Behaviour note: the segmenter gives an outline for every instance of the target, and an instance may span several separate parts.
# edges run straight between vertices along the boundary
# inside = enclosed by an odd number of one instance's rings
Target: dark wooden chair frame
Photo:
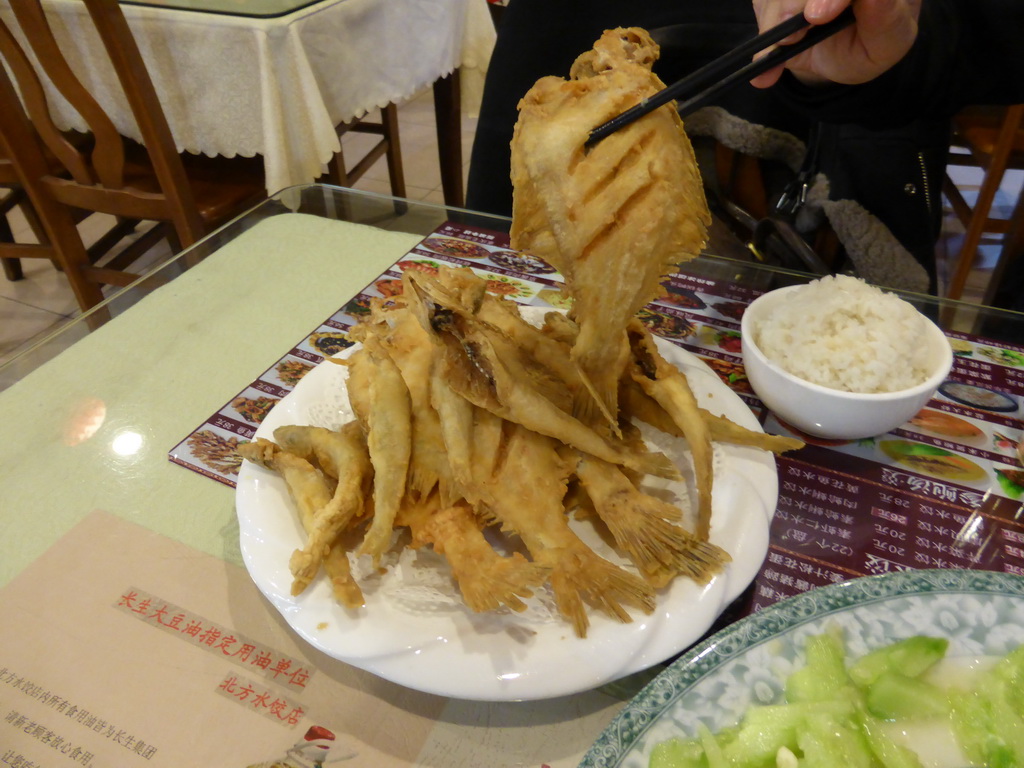
[[[226,169],[241,167],[238,161],[217,174],[208,168],[206,190],[209,199],[198,201],[184,159],[178,152],[161,105],[134,38],[117,0],[82,0],[107,51],[142,136],[144,148],[125,140],[102,108],[77,77],[60,50],[39,0],[8,0],[14,15],[43,72],[88,124],[91,138],[85,147],[58,129],[50,113],[41,77],[12,31],[0,21],[0,53],[16,79],[20,100],[11,79],[0,69],[0,130],[25,193],[39,217],[49,246],[68,278],[83,310],[102,300],[101,284],[126,285],[137,277],[125,271],[126,265],[165,235],[177,250],[195,243],[215,226],[265,196],[261,177],[233,178]],[[161,223],[101,268],[94,265],[75,228],[78,211],[107,213],[116,217],[124,232],[145,219]]]

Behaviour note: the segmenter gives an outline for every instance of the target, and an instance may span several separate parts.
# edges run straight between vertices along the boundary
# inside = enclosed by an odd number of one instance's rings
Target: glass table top
[[[286,397],[287,371],[279,363],[308,361],[313,337],[351,327],[368,297],[384,295],[402,270],[447,262],[486,268],[504,287],[533,282],[539,307],[544,289],[557,285],[550,275],[517,273],[492,255],[516,265],[516,254],[484,240],[488,233],[508,233],[510,219],[321,185],[286,189],[159,266],[0,368],[0,422],[11,439],[0,444],[0,528],[0,586],[13,581],[62,538],[102,513],[108,521],[131,523],[139,534],[155,533],[232,566],[233,589],[256,590],[244,577],[236,503],[227,475],[237,466],[210,435],[249,440],[262,415],[254,409],[264,397]],[[875,441],[833,445],[809,444],[796,455],[778,457],[778,499],[767,557],[754,583],[719,619],[720,626],[788,595],[882,568],[978,568],[1024,572],[1021,464],[1012,451],[1024,425],[1024,314],[903,293],[973,351],[974,357],[960,357],[958,371],[965,380],[1013,390],[1017,410],[983,412],[948,397],[934,405],[931,421]],[[810,281],[815,276],[707,253],[685,265],[684,279],[657,302],[664,330],[697,331],[681,338],[704,351],[722,380],[736,376],[735,314],[759,292]],[[732,390],[760,414],[767,432],[784,430],[738,383]],[[165,565],[140,548],[138,581]],[[109,557],[120,538],[82,541],[100,557]],[[642,680],[626,679],[610,693],[620,701],[632,696]],[[162,597],[203,614],[195,595]],[[580,753],[601,729],[586,730],[567,754]],[[108,607],[111,596],[88,584],[85,593]],[[571,761],[527,758],[520,763],[568,766]],[[476,241],[446,242],[477,229]],[[478,765],[480,759],[436,764]]]
[[[259,18],[270,18],[283,16],[316,4],[324,0],[120,0],[125,5],[149,6],[149,7]]]

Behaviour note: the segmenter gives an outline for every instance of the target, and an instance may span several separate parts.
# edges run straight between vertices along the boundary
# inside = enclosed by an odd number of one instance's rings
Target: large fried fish
[[[609,136],[588,150],[585,145],[591,130],[665,87],[651,70],[659,48],[642,28],[609,30],[573,64],[568,81],[555,76],[540,79],[521,100],[512,144],[511,173],[514,187],[512,245],[546,259],[564,275],[580,333],[572,354],[594,385],[607,413],[617,413],[617,382],[629,356],[624,328],[631,317],[661,292],[660,280],[677,264],[697,256],[705,243],[710,218],[694,154],[673,104],[667,104]],[[590,393],[580,393],[576,414],[591,424],[597,417]]]

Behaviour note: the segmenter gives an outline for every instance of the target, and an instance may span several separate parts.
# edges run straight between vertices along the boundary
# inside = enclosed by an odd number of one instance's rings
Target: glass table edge
[[[472,222],[477,226],[508,232],[512,218],[459,207],[316,183],[284,188],[254,205],[192,245],[155,264],[129,285],[119,289],[94,307],[40,338],[0,365],[0,391],[14,381],[6,381],[10,372],[34,356],[40,357],[37,365],[30,365],[23,375],[43,364],[97,325],[103,325],[103,316],[122,304],[130,305],[148,293],[144,286],[157,282],[189,262],[202,260],[261,220],[283,213],[301,213],[328,218],[338,218],[348,200],[356,204],[377,206],[381,212],[392,210],[396,220],[410,212],[429,214],[430,225],[415,228],[413,234],[428,235],[436,227],[448,221]],[[702,263],[720,272],[732,269],[739,273],[762,275],[774,280],[773,287],[815,280],[819,275],[757,262],[704,253],[686,264],[699,269]],[[1015,311],[917,293],[885,288],[921,308],[930,306],[935,314],[964,312],[990,319],[1003,319],[1024,329],[1024,314]],[[318,205],[326,201],[333,205],[333,216]]]

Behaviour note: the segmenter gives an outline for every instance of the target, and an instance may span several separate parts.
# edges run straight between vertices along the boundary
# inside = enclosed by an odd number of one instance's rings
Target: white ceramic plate
[[[724,572],[703,587],[681,578],[659,593],[654,614],[635,613],[633,623],[623,624],[593,611],[587,638],[581,639],[554,613],[549,596],[536,595],[526,613],[473,614],[457,599],[442,562],[432,552],[406,553],[381,576],[359,562],[355,566],[367,605],[355,613],[337,605],[323,577],[296,598],[290,595],[289,556],[305,540],[283,481],[276,474],[246,462],[238,475],[236,503],[244,562],[255,583],[301,637],[328,655],[415,689],[450,697],[494,701],[540,699],[581,692],[660,663],[699,640],[719,615],[753,580],[767,551],[770,520],[776,507],[778,483],[774,457],[762,450],[716,444],[712,540],[734,558]],[[351,419],[345,388],[347,367],[326,363],[312,370],[266,417],[256,435],[270,439],[277,426],[314,424],[333,428]],[[761,429],[748,407],[700,359],[660,339],[661,353],[684,370],[701,405],[748,428]],[[690,466],[684,442],[650,430],[644,433],[653,448],[667,452],[686,473]],[[689,489],[684,483],[662,483],[660,488],[684,508],[689,504]],[[576,530],[599,554],[623,562],[581,523]]]
[[[850,657],[858,657],[874,649],[917,634],[949,638],[948,658],[1002,656],[1024,641],[1024,577],[993,572],[958,570],[921,570],[860,578],[845,583],[816,589],[773,605],[734,624],[687,652],[650,683],[616,717],[584,757],[578,768],[647,768],[651,751],[657,743],[675,737],[692,737],[700,721],[713,731],[736,724],[751,705],[775,703],[782,700],[785,678],[804,663],[802,653],[805,638],[835,626],[841,627]]]

